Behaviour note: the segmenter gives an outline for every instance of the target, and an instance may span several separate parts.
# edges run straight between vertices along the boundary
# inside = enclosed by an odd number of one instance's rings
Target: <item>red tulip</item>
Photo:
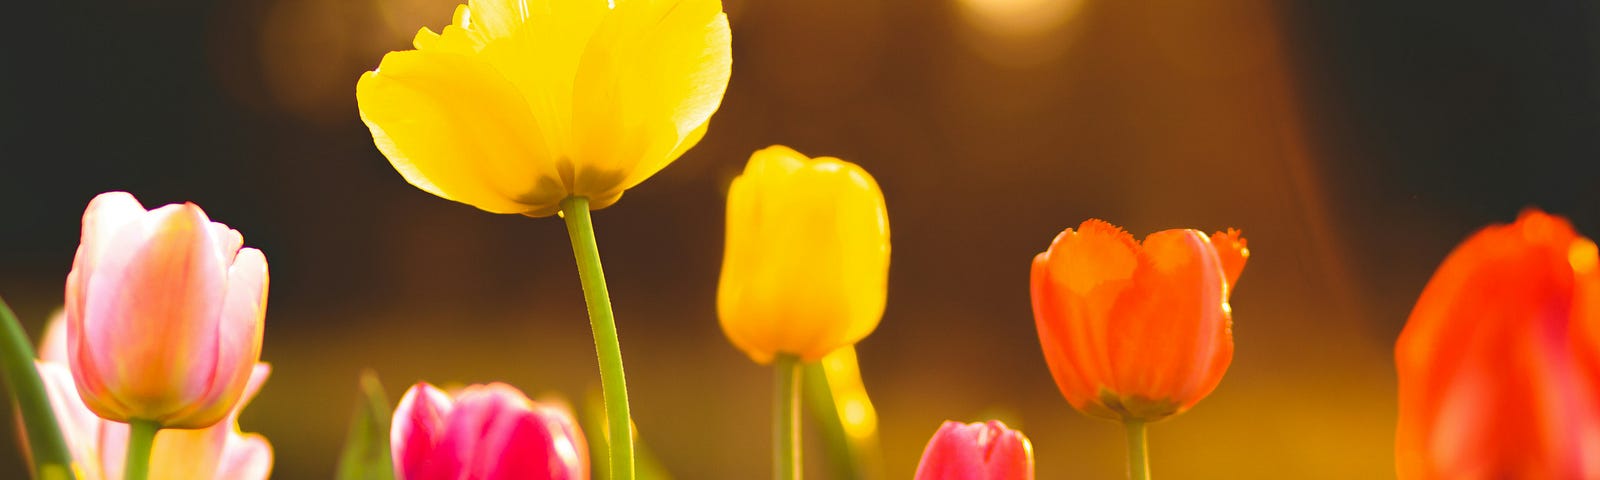
[[[469,386],[453,396],[425,383],[418,383],[406,393],[395,413],[391,430],[391,447],[397,480],[585,480],[589,478],[589,463],[585,440],[570,413],[563,408],[534,403],[515,388],[501,383]]]
[[[211,221],[196,204],[174,204],[147,211],[134,197],[121,191],[97,195],[84,212],[81,242],[65,289],[69,364],[85,405],[98,416],[118,422],[152,421],[165,428],[206,428],[224,419],[240,400],[260,355],[268,282],[267,261],[258,249],[242,248],[243,236],[225,225]]]
[[[915,476],[915,480],[1030,480],[1034,478],[1034,467],[1031,443],[1021,432],[1009,429],[1000,421],[992,420],[986,423],[963,424],[947,420],[930,441],[925,450]]]
[[[1050,370],[1061,392],[1074,407],[1086,414],[1116,420],[1154,421],[1186,410],[1215,389],[1230,363],[1233,350],[1230,309],[1227,300],[1249,254],[1237,230],[1208,237],[1197,230],[1179,229],[1152,233],[1141,243],[1115,225],[1092,219],[1057,236],[1047,251],[1034,257],[1031,280],[1033,307],[1040,340]]]
[[[1600,280],[1595,243],[1577,234],[1566,220],[1530,208],[1511,225],[1492,225],[1472,235],[1446,258],[1423,291],[1400,336],[1395,351],[1399,385],[1399,414],[1396,441],[1397,468],[1400,479],[1539,479],[1600,478],[1600,372],[1593,363],[1600,325]]]

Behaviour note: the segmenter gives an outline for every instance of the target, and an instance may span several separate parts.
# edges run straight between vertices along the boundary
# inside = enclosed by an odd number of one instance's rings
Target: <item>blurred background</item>
[[[1457,241],[1485,223],[1509,221],[1527,205],[1566,215],[1591,238],[1600,231],[1600,5],[1576,0],[1523,2],[971,0],[725,0],[734,33],[734,74],[723,105],[702,144],[595,218],[618,318],[640,438],[678,479],[744,479],[768,476],[770,374],[727,344],[714,317],[725,188],[753,150],[775,143],[858,162],[878,177],[888,201],[894,249],[888,310],[879,329],[858,346],[865,384],[877,405],[887,478],[910,478],[924,444],[944,419],[1003,418],[1033,438],[1040,478],[1121,478],[1125,469],[1121,427],[1077,414],[1058,394],[1039,351],[1028,299],[1028,263],[1058,231],[1095,216],[1124,226],[1137,236],[1172,227],[1242,228],[1254,254],[1233,298],[1237,355],[1219,389],[1189,413],[1151,426],[1153,471],[1165,478],[1392,478],[1393,342],[1430,272]],[[86,202],[102,190],[130,190],[148,206],[193,200],[267,254],[273,276],[264,358],[275,365],[273,377],[242,417],[244,429],[266,433],[277,451],[275,479],[330,478],[354,403],[358,372],[373,367],[396,399],[409,383],[508,381],[531,393],[581,399],[598,384],[594,353],[563,222],[483,213],[409,187],[378,153],[355,111],[354,84],[387,51],[407,48],[416,29],[446,25],[455,0],[85,0],[8,3],[0,59],[0,288],[35,336],[61,299]],[[0,478],[22,477],[21,454],[0,453]],[[815,437],[808,451],[812,477],[824,478]],[[0,452],[15,452],[14,434],[5,434]]]

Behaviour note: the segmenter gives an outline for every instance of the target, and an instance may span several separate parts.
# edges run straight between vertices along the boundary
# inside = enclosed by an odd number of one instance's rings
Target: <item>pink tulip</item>
[[[271,445],[260,434],[243,434],[236,423],[240,410],[253,397],[270,374],[268,364],[256,364],[243,396],[223,421],[205,429],[195,430],[164,429],[158,433],[153,444],[149,479],[225,480],[266,480],[274,463]],[[46,393],[74,462],[74,469],[79,480],[115,480],[121,478],[129,432],[129,425],[100,418],[87,408],[79,395],[66,362],[67,340],[62,317],[58,316],[48,327],[40,349],[40,361],[35,364],[44,382]]]
[[[1035,477],[1031,443],[1021,432],[1009,429],[1000,421],[992,420],[986,423],[963,424],[947,420],[930,441],[923,455],[914,480],[1031,480]]]
[[[114,192],[98,195],[85,210],[81,242],[66,286],[67,352],[73,378],[86,406],[101,418],[122,422],[142,420],[173,428],[204,428],[223,420],[239,401],[260,355],[268,280],[266,260],[259,250],[243,247],[241,234],[209,219],[195,204],[170,205],[148,211],[128,193]]]
[[[452,396],[426,383],[418,383],[408,390],[396,410],[391,428],[391,446],[397,480],[570,480],[589,479],[588,453],[583,434],[565,408],[534,403],[515,388],[505,384],[471,385]]]

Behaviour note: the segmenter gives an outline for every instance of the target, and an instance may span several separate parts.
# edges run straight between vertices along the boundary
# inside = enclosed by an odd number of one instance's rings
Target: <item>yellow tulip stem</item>
[[[577,264],[588,310],[599,362],[603,396],[607,419],[610,480],[633,480],[635,474],[631,424],[627,391],[619,340],[590,215],[589,200],[585,197],[570,197],[560,202],[561,213],[566,223]]]
[[[774,424],[774,480],[797,480],[801,479],[800,448],[800,413],[799,409],[800,381],[800,363],[797,356],[779,353],[774,363],[775,371]]]
[[[1146,433],[1147,429],[1145,421],[1133,419],[1125,422],[1127,437],[1129,471],[1131,480],[1150,480],[1150,470],[1148,460],[1148,445]]]
[[[155,438],[160,428],[159,424],[153,421],[134,419],[129,422],[130,427],[125,460],[124,480],[148,480],[150,458]]]
[[[20,413],[26,440],[30,450],[36,479],[55,478],[71,479],[71,456],[59,429],[38,371],[35,367],[33,350],[27,336],[10,308],[0,299],[0,337],[4,337],[0,347],[0,371]]]

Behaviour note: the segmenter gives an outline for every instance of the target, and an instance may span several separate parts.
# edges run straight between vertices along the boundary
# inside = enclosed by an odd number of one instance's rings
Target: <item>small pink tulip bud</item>
[[[1035,477],[1031,443],[1021,432],[1009,429],[1000,421],[992,420],[986,423],[963,424],[947,420],[930,441],[923,455],[914,480],[1031,480]]]
[[[148,212],[134,197],[121,191],[98,195],[85,210],[81,242],[66,286],[67,354],[74,380],[86,406],[99,417],[119,422],[150,420],[165,428],[205,428],[222,421],[240,400],[260,355],[268,281],[267,262],[259,250],[242,247],[242,235],[222,224],[211,222],[199,207],[191,203],[168,205]]]
[[[396,410],[391,427],[391,451],[397,480],[449,480],[467,478],[479,480],[585,480],[589,478],[589,462],[585,440],[570,412],[560,407],[534,403],[515,388],[501,383],[469,386],[452,396],[426,383],[418,383],[408,390]]]

